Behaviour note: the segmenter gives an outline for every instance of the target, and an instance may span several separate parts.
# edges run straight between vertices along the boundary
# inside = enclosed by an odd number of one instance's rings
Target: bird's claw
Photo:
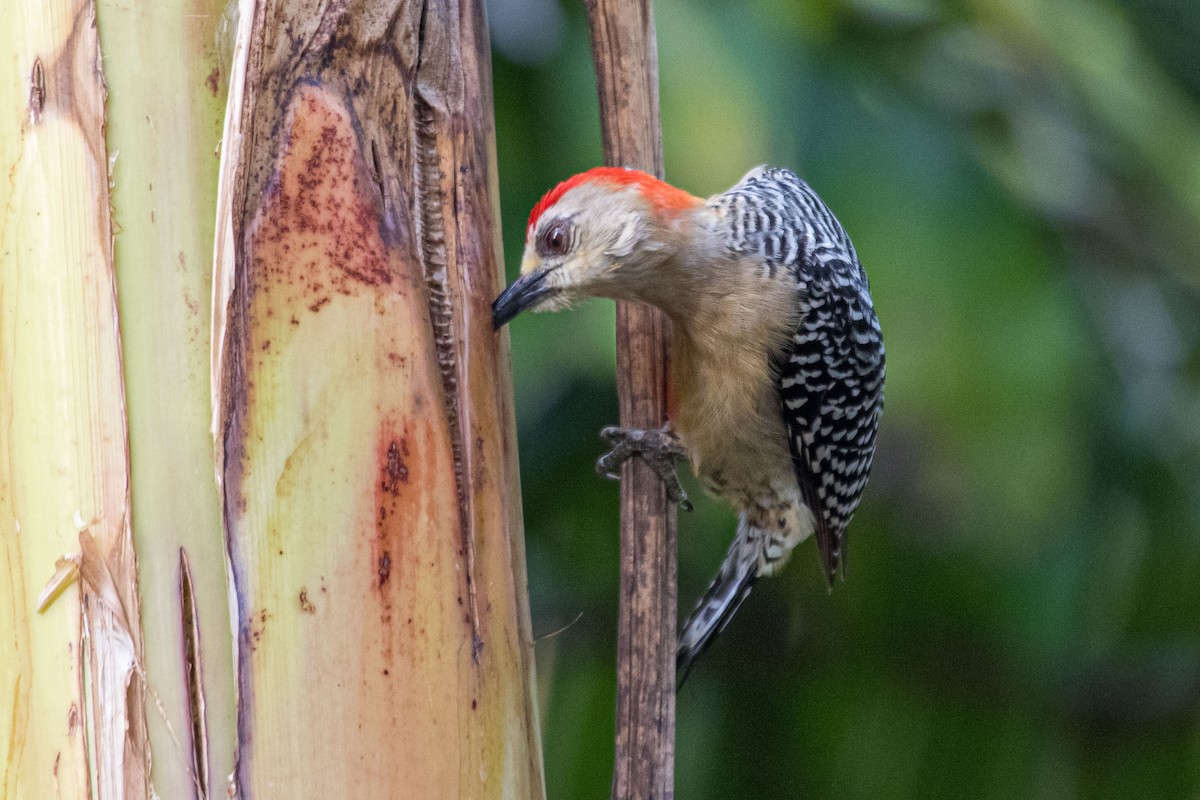
[[[693,507],[680,483],[675,465],[675,460],[687,458],[687,452],[679,442],[665,427],[661,429],[626,429],[610,425],[600,431],[600,436],[612,445],[612,449],[597,459],[596,470],[601,476],[613,480],[619,479],[619,467],[626,460],[637,453],[663,481],[669,499],[687,511],[692,511]]]

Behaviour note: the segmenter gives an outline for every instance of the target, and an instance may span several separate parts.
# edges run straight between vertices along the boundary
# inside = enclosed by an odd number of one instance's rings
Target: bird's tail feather
[[[750,592],[759,574],[757,558],[753,551],[753,544],[744,519],[717,575],[684,624],[678,643],[676,665],[677,687],[681,687],[698,659],[733,617]]]

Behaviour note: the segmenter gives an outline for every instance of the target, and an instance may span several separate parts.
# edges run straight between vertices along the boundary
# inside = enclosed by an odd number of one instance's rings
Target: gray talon
[[[687,511],[692,511],[693,507],[680,483],[674,461],[687,458],[687,452],[666,428],[649,430],[639,429],[624,429],[613,425],[600,430],[601,437],[613,445],[611,450],[599,457],[596,463],[596,470],[601,476],[614,480],[619,479],[619,467],[626,460],[637,453],[651,467],[664,483],[668,497]]]

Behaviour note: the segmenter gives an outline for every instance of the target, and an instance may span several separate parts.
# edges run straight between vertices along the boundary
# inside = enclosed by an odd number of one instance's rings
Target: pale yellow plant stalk
[[[83,0],[48,0],[6,6],[0,33],[0,174],[0,332],[0,639],[7,653],[0,660],[0,710],[0,795],[4,798],[142,798],[148,796],[148,765],[142,685],[138,676],[141,651],[136,571],[130,531],[125,415],[111,250],[107,155],[104,138],[104,92],[92,6]],[[67,586],[78,567],[78,582]]]

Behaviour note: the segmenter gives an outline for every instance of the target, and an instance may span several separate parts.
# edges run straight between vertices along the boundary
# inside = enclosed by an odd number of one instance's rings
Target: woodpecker
[[[808,184],[786,169],[758,167],[727,191],[704,200],[637,170],[601,167],[576,175],[549,191],[531,211],[520,275],[492,304],[496,330],[524,310],[559,310],[582,298],[603,297],[648,303],[661,309],[672,321],[669,422],[664,429],[643,431],[608,428],[602,433],[615,447],[598,461],[597,470],[613,478],[619,462],[637,452],[657,470],[673,500],[687,502],[674,470],[674,459],[686,457],[707,492],[725,499],[739,514],[738,530],[715,579],[683,626],[676,653],[681,683],[701,653],[725,627],[760,576],[777,573],[796,545],[815,533],[825,580],[844,579],[846,530],[868,480],[883,403],[885,364],[883,340],[865,273],[844,228]]]

